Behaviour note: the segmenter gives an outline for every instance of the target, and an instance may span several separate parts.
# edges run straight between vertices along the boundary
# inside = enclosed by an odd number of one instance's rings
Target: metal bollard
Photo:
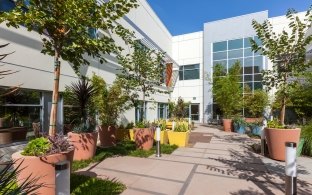
[[[266,154],[266,144],[265,135],[264,128],[261,133],[261,155],[265,156]]]
[[[56,164],[55,165],[55,170],[56,176],[55,183],[56,187],[55,188],[56,190],[55,194],[58,195],[70,195],[70,170],[69,161],[63,161]]]
[[[297,193],[297,173],[296,154],[296,143],[292,142],[286,142],[285,144],[286,148],[285,150],[286,154],[286,158],[285,163],[286,163],[285,168],[286,180],[285,178],[286,186],[285,184],[286,190],[285,188],[286,195],[296,195]]]
[[[156,131],[156,157],[161,157],[161,152],[160,137],[160,131],[161,131],[159,126],[157,126]]]

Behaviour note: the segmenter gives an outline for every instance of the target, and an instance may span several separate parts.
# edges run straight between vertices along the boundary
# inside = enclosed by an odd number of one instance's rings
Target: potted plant
[[[242,108],[242,91],[241,87],[239,83],[239,78],[241,67],[238,60],[230,69],[228,74],[226,74],[224,69],[222,65],[218,64],[214,67],[213,80],[213,89],[214,99],[220,108],[223,114],[223,125],[224,131],[232,131],[233,127],[232,126],[232,121],[231,117],[236,114],[240,112]]]
[[[259,120],[254,120],[256,121],[252,122],[247,123],[247,126],[249,126],[251,130],[251,133],[254,135],[261,136],[262,134],[262,127],[263,123],[262,119],[257,119]]]
[[[138,122],[135,124],[134,131],[134,140],[138,149],[149,150],[153,147],[154,139],[154,133],[155,127],[151,125],[148,121],[141,121],[143,122]]]
[[[189,128],[188,124],[180,122],[177,122],[175,127],[173,131],[168,131],[168,137],[170,146],[171,145],[176,145],[180,147],[186,147],[188,145],[189,135]]]
[[[43,184],[45,185],[35,191],[32,193],[43,194],[55,194],[55,164],[67,160],[72,163],[73,155],[73,147],[64,136],[58,135],[53,136],[37,138],[29,142],[23,150],[12,154],[12,160],[17,162],[14,166],[18,169],[19,173],[17,176],[17,182],[20,187],[26,181],[32,178],[38,178],[34,180],[34,185],[39,185]]]
[[[258,37],[261,41],[261,45],[254,40],[251,40],[252,50],[256,52],[261,50],[261,53],[269,58],[274,67],[270,70],[263,71],[263,82],[268,90],[276,88],[279,93],[280,107],[279,124],[275,124],[278,122],[271,123],[265,130],[265,136],[267,140],[270,156],[273,159],[284,161],[285,159],[285,143],[290,141],[295,142],[298,144],[300,135],[300,129],[285,125],[285,117],[286,105],[290,89],[297,79],[294,79],[301,73],[306,71],[310,67],[311,63],[306,60],[306,48],[312,41],[312,35],[306,35],[306,31],[310,28],[311,18],[312,13],[309,9],[303,22],[294,10],[289,10],[286,15],[289,20],[289,31],[284,30],[278,34],[273,31],[272,24],[267,19],[263,24],[259,23],[255,20],[253,20],[252,25],[256,32]]]
[[[95,95],[95,89],[92,84],[90,84],[86,77],[81,77],[77,83],[72,82],[70,86],[66,86],[66,90],[64,94],[64,99],[67,104],[73,105],[77,105],[76,107],[77,109],[72,111],[72,115],[77,119],[73,122],[71,132],[67,133],[69,140],[73,145],[75,149],[74,156],[74,160],[86,160],[91,158],[95,155],[98,134],[95,130],[95,122],[92,115],[93,115],[88,107],[90,107],[91,101],[91,97]]]
[[[245,130],[246,124],[245,119],[240,117],[235,117],[233,120],[234,131],[240,134],[245,134]]]
[[[99,136],[101,146],[106,147],[110,147],[116,145],[116,129],[117,123],[120,113],[124,112],[125,110],[129,108],[127,105],[128,97],[121,88],[121,84],[119,79],[115,80],[110,88],[107,87],[106,83],[103,78],[94,74],[92,78],[92,83],[94,86],[96,92],[92,99],[92,105],[94,112],[98,113],[99,122],[98,126]]]

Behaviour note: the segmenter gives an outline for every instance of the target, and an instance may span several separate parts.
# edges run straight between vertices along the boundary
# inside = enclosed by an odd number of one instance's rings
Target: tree
[[[312,18],[311,7],[305,14],[305,19],[302,21],[293,9],[288,10],[286,16],[289,21],[288,28],[289,26],[290,31],[283,30],[280,34],[274,32],[272,24],[267,20],[261,24],[254,20],[252,23],[253,27],[262,43],[262,45],[257,44],[255,40],[249,40],[251,41],[253,52],[261,51],[263,55],[267,56],[273,64],[273,69],[264,71],[263,74],[263,83],[267,88],[269,90],[275,87],[277,88],[280,94],[281,107],[280,110],[280,121],[284,126],[286,104],[289,91],[288,90],[292,83],[289,79],[296,77],[299,73],[303,72],[312,65],[311,61],[306,61],[306,47],[312,42],[312,35],[306,35],[307,30],[311,27]]]
[[[266,92],[264,90],[260,89],[254,90],[254,92],[252,92],[249,86],[245,87],[244,93],[245,92],[244,98],[244,102],[245,116],[246,114],[246,113],[252,117],[261,117],[263,112],[265,108],[269,103],[268,96]]]
[[[241,111],[242,107],[242,89],[239,83],[240,79],[240,73],[241,67],[239,62],[237,61],[229,70],[228,74],[225,73],[224,69],[221,64],[217,64],[214,68],[213,81],[213,92],[215,101],[219,106],[225,118],[228,118]]]
[[[142,97],[143,104],[143,112],[141,112],[141,119],[144,119],[146,97],[150,97],[152,94],[159,93],[168,93],[164,90],[158,89],[163,83],[162,81],[164,69],[163,62],[164,54],[161,52],[147,48],[138,42],[133,44],[134,53],[123,56],[119,55],[118,59],[122,67],[121,70],[121,74],[118,74],[118,77],[122,83],[123,89],[126,90],[129,97],[132,102],[132,106],[136,107],[139,103],[139,96],[141,91],[143,98]]]
[[[122,38],[126,43],[131,42],[132,34],[129,30],[125,29],[118,21],[124,15],[128,13],[130,9],[137,6],[136,0],[112,0],[105,2],[101,1],[79,0],[51,0],[47,1],[33,0],[29,1],[29,4],[25,5],[24,1],[18,0],[16,8],[9,12],[0,13],[0,23],[5,21],[7,26],[11,27],[19,28],[21,24],[26,27],[29,31],[36,31],[42,38],[43,48],[41,52],[54,57],[54,81],[49,133],[51,135],[55,135],[56,131],[57,106],[59,95],[59,83],[61,66],[60,59],[67,61],[71,64],[74,70],[79,74],[79,69],[81,65],[88,65],[91,63],[87,60],[87,56],[94,58],[98,58],[101,63],[105,62],[105,54],[118,53],[123,49],[119,46],[117,46],[111,36],[111,34],[115,34]],[[97,30],[98,28],[101,33],[98,37],[90,36],[90,32]]]

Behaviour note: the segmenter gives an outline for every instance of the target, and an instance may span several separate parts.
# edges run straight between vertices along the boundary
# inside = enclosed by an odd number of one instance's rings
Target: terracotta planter
[[[12,159],[17,162],[14,164],[15,168],[22,162],[21,166],[19,168],[20,172],[17,178],[18,184],[22,184],[24,180],[30,176],[31,179],[38,178],[38,181],[35,182],[35,184],[44,184],[44,186],[33,192],[40,195],[55,195],[55,169],[54,165],[59,162],[67,160],[72,162],[72,157],[73,151],[63,153],[50,155],[43,157],[29,156],[25,156],[21,155],[21,152],[17,152],[12,155]]]
[[[233,130],[232,119],[223,119],[223,127],[224,131],[228,132],[232,132]]]
[[[12,136],[11,132],[7,131],[0,131],[0,144],[7,144],[12,143]]]
[[[153,147],[154,137],[154,130],[150,128],[135,128],[134,131],[134,138],[136,145],[138,149],[149,150]]]
[[[301,129],[297,128],[298,129],[281,129],[269,128],[265,128],[265,135],[268,147],[270,158],[281,161],[285,161],[285,143],[288,142],[296,142],[298,147]]]
[[[69,132],[68,134],[68,138],[71,144],[72,143],[74,147],[74,160],[87,160],[91,158],[95,155],[96,149],[97,144],[98,132],[88,133],[82,133],[78,134],[78,133]]]
[[[116,145],[116,127],[114,126],[105,126],[103,125],[98,127],[100,143],[102,147],[111,147]]]

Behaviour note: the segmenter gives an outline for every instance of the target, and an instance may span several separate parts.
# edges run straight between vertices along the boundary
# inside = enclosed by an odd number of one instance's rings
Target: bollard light
[[[156,157],[161,157],[161,152],[160,141],[160,137],[161,131],[159,126],[157,126],[156,131]]]
[[[265,156],[266,152],[266,150],[265,152],[266,147],[265,132],[263,128],[261,131],[261,155]]]
[[[285,179],[286,185],[285,184],[286,189],[286,195],[293,195],[297,194],[297,172],[296,153],[296,143],[292,142],[286,142],[285,145],[286,146],[285,149],[286,154],[285,157],[285,163],[286,163],[285,167],[286,181]]]
[[[55,194],[58,195],[70,195],[70,172],[69,161],[63,161],[56,164],[55,165],[55,180],[56,190]]]

